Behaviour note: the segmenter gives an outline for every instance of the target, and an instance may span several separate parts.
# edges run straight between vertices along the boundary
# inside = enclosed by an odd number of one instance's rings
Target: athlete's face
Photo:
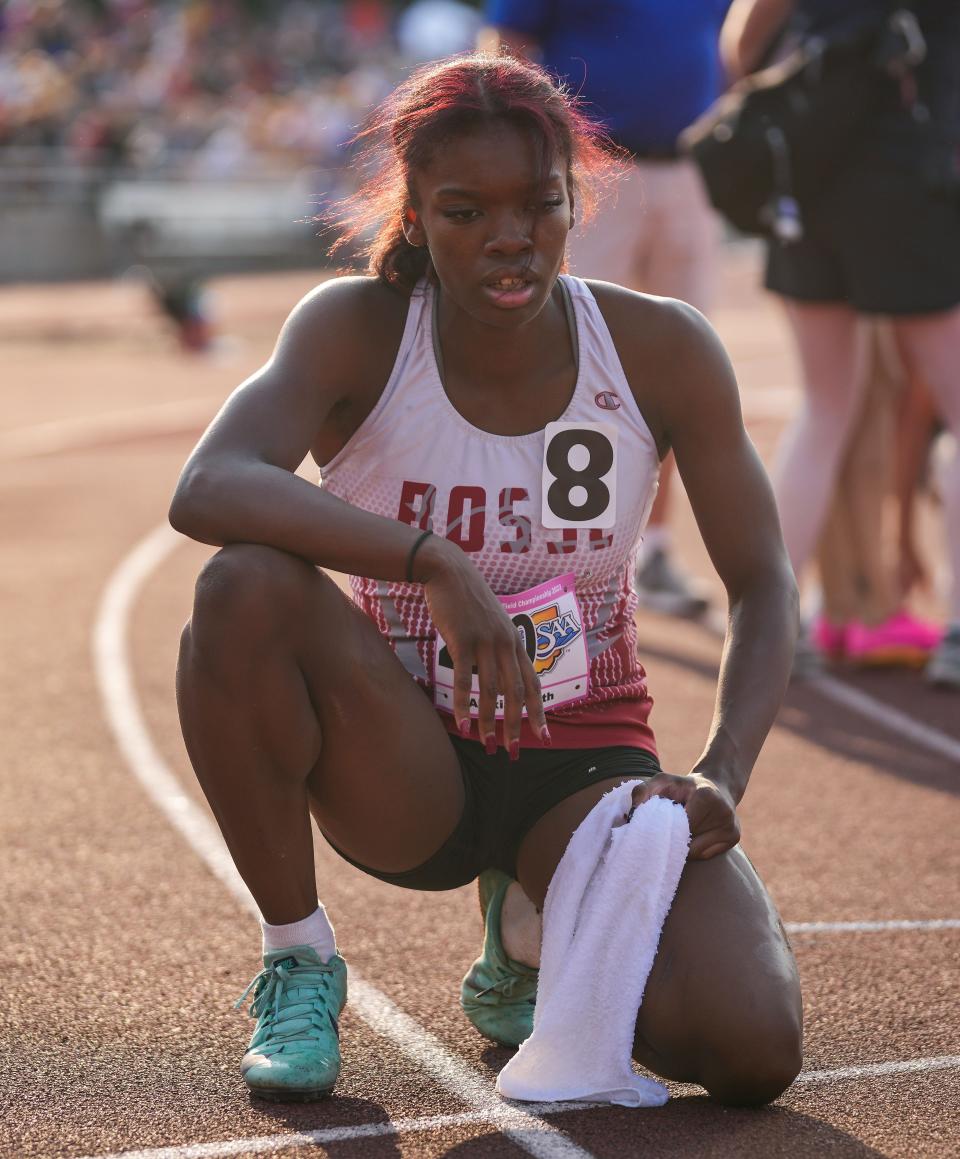
[[[536,149],[530,135],[502,122],[442,144],[427,165],[412,174],[414,198],[403,223],[410,242],[429,247],[432,263],[444,292],[463,310],[479,320],[499,326],[511,326],[531,320],[543,307],[562,267],[568,233],[573,223],[567,160],[558,156],[545,184],[542,180]]]

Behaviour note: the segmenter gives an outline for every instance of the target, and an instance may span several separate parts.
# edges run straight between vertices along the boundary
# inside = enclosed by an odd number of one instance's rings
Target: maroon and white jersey
[[[433,348],[433,287],[422,282],[413,293],[402,340],[390,378],[377,405],[339,454],[321,469],[321,486],[357,507],[447,537],[467,552],[497,595],[521,593],[573,573],[575,606],[546,605],[536,609],[529,650],[542,682],[572,638],[580,634],[580,663],[587,667],[586,694],[553,710],[544,696],[554,747],[630,744],[655,750],[647,719],[652,703],[636,653],[632,576],[639,542],[656,491],[659,463],[655,441],[637,405],[597,302],[583,280],[564,276],[578,332],[579,368],[574,392],[565,411],[542,430],[518,436],[499,436],[474,427],[456,410],[444,391]],[[434,629],[420,585],[351,577],[354,598],[388,639],[410,674],[431,693],[439,657]],[[524,721],[523,745],[540,744]],[[443,713],[450,730],[456,731],[451,715]]]

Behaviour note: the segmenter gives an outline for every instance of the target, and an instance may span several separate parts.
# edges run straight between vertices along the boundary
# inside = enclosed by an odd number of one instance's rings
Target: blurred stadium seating
[[[474,7],[455,0],[419,0],[413,5],[367,0],[6,0],[0,14],[0,281],[106,275],[135,262],[188,261],[206,271],[320,263],[326,248],[310,219],[351,187],[351,136],[369,110],[390,90],[410,63],[470,46],[480,17]]]

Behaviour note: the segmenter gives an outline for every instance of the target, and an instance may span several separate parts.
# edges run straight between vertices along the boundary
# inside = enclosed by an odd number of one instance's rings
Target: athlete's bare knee
[[[798,1020],[787,1017],[761,1031],[755,1031],[753,1035],[733,1036],[721,1045],[705,1052],[698,1081],[715,1100],[726,1105],[757,1106],[771,1102],[786,1090],[795,1079],[802,1066],[802,1033]]]
[[[179,643],[178,662],[178,668],[182,669],[184,665],[189,664],[191,656],[192,639],[191,622],[187,621],[181,631]]]
[[[204,644],[222,635],[224,643],[235,642],[261,631],[275,632],[279,621],[296,615],[310,579],[316,575],[315,570],[303,560],[282,551],[256,544],[234,544],[223,548],[207,561],[198,578],[195,591],[191,633],[194,644]]]

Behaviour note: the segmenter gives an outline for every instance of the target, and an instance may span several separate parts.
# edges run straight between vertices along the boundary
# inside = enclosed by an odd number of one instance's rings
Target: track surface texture
[[[2,775],[0,893],[9,939],[3,952],[0,1155],[5,1157],[143,1155],[173,1159],[283,1153],[372,1159],[627,1156],[937,1157],[960,1154],[960,1013],[957,1002],[960,895],[960,697],[929,692],[913,672],[831,673],[831,682],[793,686],[742,804],[744,841],[790,927],[804,985],[807,1031],[805,1073],[775,1105],[759,1111],[722,1110],[693,1088],[677,1086],[662,1110],[550,1107],[532,1114],[499,1101],[492,1082],[508,1055],[473,1033],[456,1004],[459,979],[477,952],[482,928],[472,888],[431,896],[402,891],[366,878],[318,844],[319,886],[356,980],[343,1021],[344,1069],[335,1096],[316,1105],[270,1105],[248,1097],[237,1070],[250,1025],[231,1005],[258,967],[259,932],[251,909],[210,837],[213,826],[182,751],[173,698],[174,651],[205,549],[163,530],[167,500],[185,455],[228,391],[265,358],[285,312],[315,279],[303,273],[228,279],[213,286],[224,345],[209,357],[183,357],[131,284],[7,288],[0,291],[0,476],[5,604],[0,720],[7,752]],[[714,318],[738,369],[748,425],[766,462],[799,395],[786,330],[774,303],[758,291],[758,254],[749,244],[726,251],[722,303]],[[696,756],[709,723],[721,640],[702,627],[642,614],[639,644],[656,701],[653,719],[666,768],[685,770]],[[681,558],[703,576],[710,570],[681,494],[675,520]],[[927,511],[922,534],[931,556],[944,557],[935,512]]]

